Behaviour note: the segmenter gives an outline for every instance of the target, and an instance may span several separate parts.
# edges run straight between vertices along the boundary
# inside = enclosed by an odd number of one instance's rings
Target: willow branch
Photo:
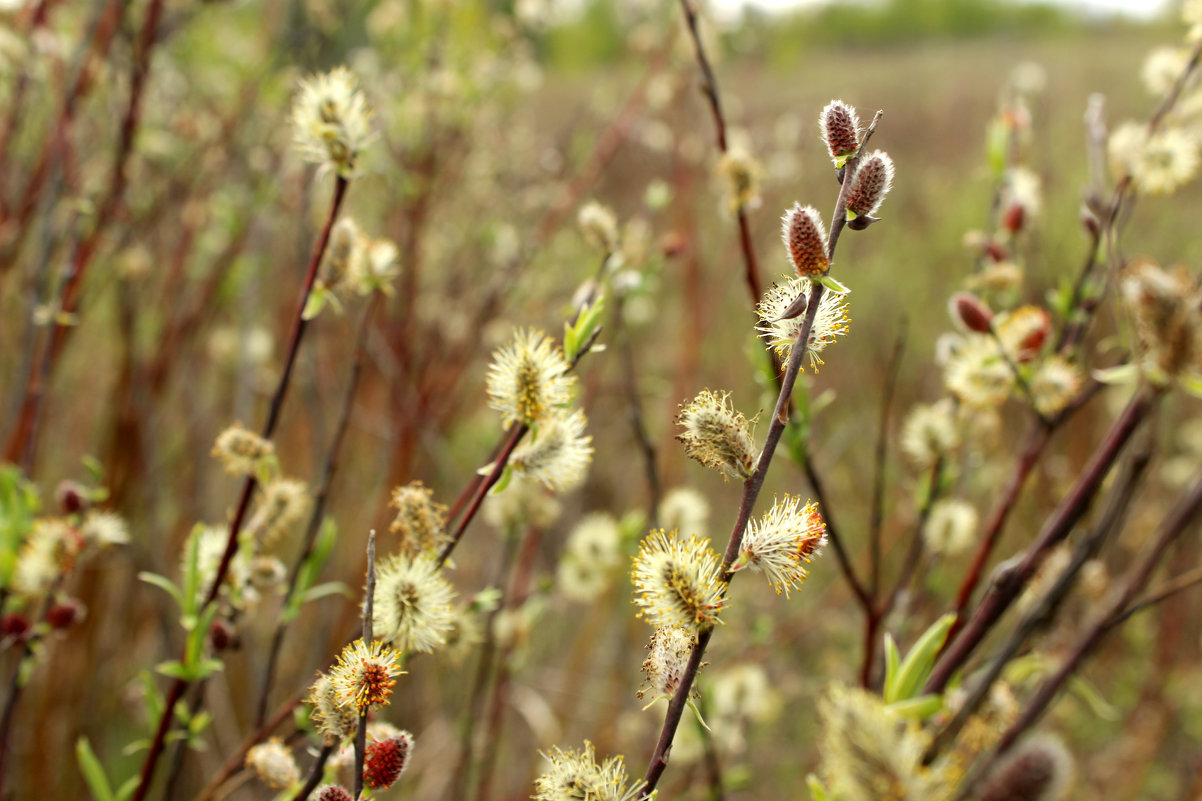
[[[1159,399],[1160,393],[1141,387],[1114,424],[1072,488],[1045,524],[1037,538],[1020,561],[997,576],[989,592],[978,606],[971,619],[939,659],[928,681],[924,693],[941,693],[957,670],[963,667],[977,646],[1018,596],[1042,563],[1048,551],[1063,540],[1085,513],[1126,443]]]
[[[806,306],[805,317],[792,346],[764,444],[751,475],[745,482],[738,512],[722,561],[722,582],[728,585],[732,577],[729,569],[737,557],[742,540],[776,449],[787,425],[791,396],[809,340],[820,302],[826,290],[823,284],[813,281]],[[676,691],[670,700],[663,725],[640,789],[640,799],[647,799],[654,791],[667,766],[667,758],[704,653],[715,629],[710,625],[701,630],[680,678]],[[844,181],[837,200],[827,244],[828,261],[832,260],[841,231],[845,224],[846,195],[850,182]],[[878,111],[863,138],[861,152],[878,124],[883,113]],[[852,158],[849,162],[849,174],[857,159]]]
[[[969,796],[979,781],[1031,726],[1035,724],[1050,707],[1052,702],[1063,686],[1095,648],[1107,632],[1113,629],[1123,612],[1141,592],[1170,545],[1182,534],[1194,526],[1202,509],[1202,475],[1198,475],[1191,489],[1184,493],[1168,516],[1163,520],[1154,543],[1128,575],[1128,579],[1122,590],[1106,604],[1106,609],[1094,623],[1079,637],[1069,655],[1059,669],[1043,683],[1027,704],[1019,717],[1004,734],[991,755],[980,764],[960,787],[958,798],[963,799]]]
[[[313,249],[293,319],[288,352],[284,367],[272,397],[262,435],[266,439],[270,439],[277,425],[303,335],[307,327],[303,312],[316,279],[319,266],[328,244],[332,228],[342,204],[348,185],[347,179],[338,176],[328,216]],[[157,763],[163,749],[175,715],[174,709],[190,682],[183,678],[176,678],[169,687],[161,714],[144,761],[137,786],[130,801],[144,801],[150,789]],[[232,519],[226,547],[202,607],[201,612],[216,600],[239,545],[239,536],[257,481],[253,476],[247,476],[236,511]]]

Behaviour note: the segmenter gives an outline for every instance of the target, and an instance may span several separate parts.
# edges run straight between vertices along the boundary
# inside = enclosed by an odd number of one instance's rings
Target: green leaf
[[[313,587],[304,592],[302,603],[306,603],[317,600],[321,598],[333,595],[342,595],[349,598],[351,594],[350,588],[346,584],[342,582],[333,581],[320,584]]]
[[[490,490],[490,494],[496,495],[504,491],[508,486],[512,478],[514,472],[512,467],[507,465],[496,483]]]
[[[1108,368],[1096,369],[1092,371],[1093,378],[1101,383],[1111,385],[1134,385],[1139,379],[1139,369],[1136,364],[1130,363]]]
[[[213,658],[208,658],[200,661],[193,670],[193,680],[202,680],[214,674],[223,670],[224,664],[221,660]]]
[[[816,280],[830,291],[836,294],[843,295],[850,294],[850,288],[828,274],[819,275]]]
[[[581,309],[575,323],[571,325],[565,322],[564,335],[564,357],[570,363],[574,362],[584,344],[588,342],[599,327],[601,316],[605,306],[603,294],[595,300],[592,304]]]
[[[122,748],[122,754],[126,756],[131,756],[145,750],[149,749],[150,743],[150,738],[143,738],[132,741]]]
[[[103,767],[95,755],[86,737],[81,737],[77,740],[76,749],[77,762],[95,801],[115,801],[108,779]]]
[[[811,801],[830,801],[830,797],[819,779],[813,774],[809,774],[806,778],[807,785],[811,794]]]
[[[314,287],[311,291],[306,301],[302,316],[304,320],[309,321],[317,317],[323,309],[326,304],[327,300],[331,297],[330,293],[321,287]]]
[[[207,711],[200,711],[189,720],[187,724],[188,729],[193,735],[197,735],[203,732],[212,721],[212,714]]]
[[[140,783],[140,775],[133,775],[123,783],[116,794],[117,801],[127,801],[133,794]]]
[[[190,673],[186,665],[177,660],[172,660],[161,663],[154,670],[162,675],[174,678],[187,680],[191,678]]]
[[[564,358],[569,364],[574,359],[579,347],[579,341],[575,329],[566,321],[564,322],[563,345]]]
[[[1009,128],[1001,118],[994,118],[987,128],[987,139],[986,146],[987,159],[995,180],[1000,180],[1006,166],[1010,135]]]
[[[198,597],[200,590],[199,547],[203,527],[198,523],[193,529],[188,540],[188,551],[186,557],[184,573],[184,580],[180,605],[185,615],[196,614],[198,603]]]
[[[1202,377],[1195,374],[1183,374],[1178,377],[1178,384],[1186,393],[1196,398],[1202,399]]]
[[[1060,318],[1069,318],[1073,310],[1073,284],[1065,278],[1056,288],[1047,290],[1046,297],[1050,307]]]
[[[147,715],[152,727],[162,715],[165,702],[163,695],[159,691],[149,670],[141,670],[140,675],[143,692],[143,699],[146,705]]]
[[[313,548],[312,561],[318,565],[324,565],[332,552],[336,543],[338,531],[336,522],[331,518],[325,518]]]
[[[950,613],[944,615],[929,627],[909,651],[900,667],[894,689],[894,701],[903,701],[912,698],[921,688],[931,673],[936,658],[956,618],[955,614]]]
[[[1068,682],[1068,689],[1085,703],[1096,716],[1107,721],[1116,721],[1120,719],[1121,715],[1120,711],[1106,700],[1097,688],[1085,679],[1079,676],[1072,676]]]
[[[1027,655],[1013,659],[1005,668],[1004,679],[1011,684],[1020,684],[1033,677],[1038,677],[1047,673],[1049,666],[1048,659],[1037,651]]]
[[[82,465],[94,482],[99,483],[103,481],[104,469],[102,462],[96,457],[86,453],[80,460]]]
[[[502,599],[504,594],[501,589],[494,587],[488,587],[474,594],[468,608],[477,613],[489,613],[499,608]]]
[[[172,596],[180,607],[184,605],[182,592],[178,586],[168,578],[159,574],[143,571],[138,574],[138,578],[142,581],[162,589]]]
[[[900,655],[895,641],[891,634],[887,632],[884,636],[884,650],[886,661],[886,671],[883,690],[884,699],[886,703],[892,703],[897,700],[896,691],[897,676],[900,663]]]
[[[889,709],[909,719],[921,722],[929,718],[941,710],[943,705],[943,699],[941,695],[929,694],[889,704]]]

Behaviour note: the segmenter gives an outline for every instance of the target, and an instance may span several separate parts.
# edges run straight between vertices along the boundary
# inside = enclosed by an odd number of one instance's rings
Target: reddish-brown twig
[[[717,81],[700,36],[697,16],[691,0],[679,0],[702,76],[701,92],[705,95],[714,120],[716,141],[719,150],[724,156],[728,154],[727,126],[721,102]],[[753,307],[758,304],[763,294],[758,271],[758,265],[746,212],[744,205],[740,202],[736,208],[740,248],[744,264],[744,277]]]
[[[1148,580],[1171,544],[1194,524],[1202,510],[1202,476],[1198,476],[1193,485],[1164,519],[1152,547],[1145,551],[1137,564],[1129,573],[1124,587],[1106,603],[1106,608],[1093,624],[1081,634],[1066,659],[1053,675],[1046,679],[1026,705],[1019,717],[1006,731],[989,757],[977,765],[970,776],[961,784],[957,799],[968,798],[976,785],[1031,726],[1041,718],[1063,686],[1106,634],[1125,618],[1123,613],[1145,588]]]
[[[266,421],[262,430],[263,438],[270,439],[277,425],[299,349],[308,322],[304,316],[304,310],[316,279],[319,266],[329,241],[331,231],[342,205],[348,185],[347,178],[338,175],[329,212],[310,258],[293,319],[288,352],[283,369],[270,403]],[[189,683],[187,679],[177,678],[172,682],[166,695],[164,706],[146,755],[132,801],[144,801],[150,789],[156,765],[175,717],[175,706],[181,699]],[[217,597],[239,545],[239,534],[257,482],[252,475],[246,478],[236,511],[232,519],[226,547],[203,605],[207,608]]]
[[[751,475],[745,482],[738,512],[723,558],[723,581],[728,584],[732,576],[729,569],[737,557],[747,525],[779,442],[787,424],[791,397],[821,300],[826,290],[823,284],[814,282],[810,292],[803,322],[793,343],[764,444]],[[661,731],[644,776],[639,799],[647,799],[654,791],[667,766],[667,758],[703,656],[714,630],[712,625],[701,630],[680,678],[676,691],[670,700]],[[844,182],[836,202],[826,248],[828,260],[833,258],[840,234],[846,223],[846,193],[850,182]],[[864,135],[861,145],[866,147],[883,113],[878,111]],[[848,173],[853,172],[857,158],[848,161]]]
[[[281,602],[286,608],[295,593],[301,569],[312,553],[324,518],[324,513],[343,442],[348,429],[355,398],[365,362],[367,336],[383,296],[381,292],[374,292],[360,320],[352,364],[333,436],[326,454],[300,553],[290,572],[287,587]],[[276,625],[260,685],[256,722],[261,724],[265,717],[276,666],[288,625],[282,618]]]
[[[1126,443],[1159,399],[1160,393],[1148,388],[1140,389],[1114,424],[1071,489],[1041,530],[1039,535],[1019,562],[999,575],[969,621],[940,657],[927,683],[925,693],[943,692],[954,673],[963,667],[977,646],[1018,596],[1042,563],[1049,550],[1063,540],[1085,513]]]
[[[133,148],[134,136],[139,122],[143,94],[164,0],[151,0],[147,8],[134,56],[129,97],[122,123],[108,187],[99,206],[93,228],[74,248],[60,291],[58,306],[59,318],[52,324],[31,370],[15,428],[6,448],[7,458],[20,464],[27,474],[31,471],[36,445],[41,401],[70,328],[68,320],[76,311],[83,279],[109,224],[123,201],[127,180],[126,167]]]

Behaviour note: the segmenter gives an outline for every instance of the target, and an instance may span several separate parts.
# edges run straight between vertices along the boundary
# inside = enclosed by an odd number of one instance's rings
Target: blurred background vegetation
[[[704,387],[730,389],[743,412],[769,409],[774,392],[758,378],[752,310],[695,62],[674,2],[592,0],[565,14],[553,3],[499,0],[170,0],[160,26],[123,202],[87,273],[77,323],[48,385],[32,474],[48,508],[59,480],[84,477],[83,457],[97,457],[115,509],[130,521],[132,546],[82,566],[74,592],[90,610],[80,627],[48,645],[17,715],[12,798],[83,798],[69,753],[85,734],[115,775],[130,775],[142,757],[122,750],[145,735],[138,674],[179,649],[173,609],[136,572],[175,573],[183,540],[196,522],[222,523],[237,489],[208,456],[214,437],[234,420],[257,427],[277,372],[302,270],[332,186],[290,153],[287,113],[299,77],[345,62],[361,77],[380,130],[345,207],[367,232],[398,243],[402,278],[369,339],[369,358],[328,509],[341,537],[326,576],[347,582],[352,595],[316,602],[286,644],[275,701],[304,686],[354,631],[367,530],[388,528],[390,487],[420,479],[448,504],[487,457],[501,429],[482,392],[489,353],[520,324],[557,333],[598,260],[572,225],[577,206],[591,198],[611,206],[622,222],[635,289],[625,304],[641,402],[666,487],[694,486],[710,503],[707,536],[725,543],[739,491],[686,459],[673,441],[676,406]],[[943,396],[934,343],[949,327],[944,304],[972,269],[964,235],[987,224],[993,183],[985,162],[985,134],[1007,76],[1022,63],[1042,69],[1025,161],[1042,178],[1043,206],[1024,245],[1027,303],[1074,277],[1086,248],[1078,218],[1088,170],[1082,116],[1091,93],[1105,94],[1107,120],[1146,119],[1156,105],[1139,80],[1148,49],[1182,39],[1175,16],[1143,22],[1076,15],[1053,6],[972,0],[890,0],[774,16],[752,10],[731,21],[704,20],[733,138],[760,161],[762,203],[749,215],[765,283],[786,275],[778,217],[794,201],[830,209],[837,189],[816,128],[817,113],[833,97],[885,115],[873,144],[892,154],[898,177],[879,226],[843,240],[836,272],[850,287],[851,333],[828,351],[804,390],[825,403],[813,422],[813,453],[845,537],[862,557],[879,401],[899,331],[907,332],[887,467],[886,570],[895,564],[915,516],[916,476],[896,453],[896,433],[907,408]],[[131,0],[104,52],[89,50],[104,3],[38,2],[0,12],[0,117],[10,118],[19,75],[31,82],[0,169],[4,216],[0,236],[0,431],[9,432],[60,270],[89,224],[110,172],[145,0]],[[623,517],[648,505],[616,346],[581,363],[582,396],[597,451],[587,484],[569,496],[537,546],[531,598],[520,612],[490,798],[526,798],[543,749],[588,738],[641,774],[661,718],[635,698],[647,629],[635,619],[622,569],[606,595],[582,608],[555,588],[555,565],[568,531],[592,510]],[[785,604],[753,577],[735,582],[730,618],[715,638],[702,688],[752,664],[769,680],[717,744],[730,796],[805,797],[804,774],[816,768],[816,698],[827,682],[856,680],[862,623],[830,555],[816,563],[806,589]],[[1058,705],[1050,721],[1080,760],[1073,798],[1184,799],[1197,792],[1202,713],[1196,590],[1132,621],[1084,671],[1085,684]],[[391,797],[446,798],[475,661],[437,657],[414,660],[387,717],[418,737],[413,768]],[[308,335],[277,443],[285,473],[314,481],[335,421],[361,306],[324,312]],[[256,683],[278,606],[269,595],[239,626],[240,645],[204,692],[215,717],[206,749],[185,759],[178,798],[193,798],[251,727]],[[1030,486],[1000,552],[1021,548],[1075,475],[1115,411],[1105,394],[1071,422]],[[1140,201],[1123,232],[1126,251],[1168,264],[1202,262],[1193,214],[1202,198],[1194,186],[1168,200]],[[512,541],[480,520],[456,556],[452,579],[463,597],[506,582],[497,569]],[[1022,414],[1009,410],[987,459],[956,488],[984,514],[1009,464]],[[891,623],[904,642],[926,627],[964,568],[954,560],[927,566],[925,607]],[[1200,458],[1183,425],[1193,408],[1174,400],[1158,425],[1157,460]],[[705,770],[683,743],[661,790],[670,797],[705,797]],[[1175,490],[1168,477],[1150,487],[1129,541],[1106,558],[1119,569]],[[41,152],[69,119],[68,141],[23,220],[20,213]],[[771,492],[808,493],[803,473],[781,457],[768,480]],[[64,115],[65,88],[90,64],[95,80]],[[1068,632],[1053,628],[1038,650],[1053,655]],[[270,798],[269,791],[248,782],[232,798]],[[1184,567],[1198,562],[1192,541],[1174,559]],[[46,22],[29,30],[32,6],[47,6]]]

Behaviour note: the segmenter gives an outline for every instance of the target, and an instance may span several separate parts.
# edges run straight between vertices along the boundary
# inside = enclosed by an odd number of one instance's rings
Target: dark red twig
[[[331,231],[342,205],[348,186],[348,180],[338,175],[328,216],[313,249],[294,315],[285,365],[271,400],[266,421],[262,430],[262,437],[270,439],[277,425],[303,335],[308,325],[303,313],[315,281],[320,263],[329,241]],[[162,713],[143,764],[138,785],[130,801],[144,801],[150,789],[156,765],[164,746],[174,718],[174,709],[190,682],[182,678],[175,678],[169,688]],[[247,476],[236,511],[232,520],[226,547],[203,605],[206,609],[217,597],[239,545],[239,534],[257,482],[253,476]]]
[[[736,558],[748,523],[776,449],[787,424],[791,397],[821,300],[826,290],[824,284],[813,282],[808,301],[805,316],[791,350],[763,448],[750,477],[745,482],[738,512],[723,558],[723,581],[728,584],[732,577],[729,568]],[[676,691],[670,700],[661,731],[644,777],[639,799],[647,799],[654,791],[667,766],[667,758],[703,656],[714,630],[712,625],[701,630],[680,678]],[[827,244],[827,260],[832,260],[841,231],[845,224],[845,201],[849,182],[844,182],[836,203]],[[862,139],[862,150],[874,132],[883,113],[878,111]],[[849,172],[854,169],[856,158],[849,160]]]
[[[955,673],[964,666],[971,654],[1017,597],[1042,563],[1049,550],[1063,540],[1085,513],[1126,443],[1159,399],[1159,393],[1143,387],[1133,398],[1112,427],[1068,494],[1045,524],[1037,538],[1020,561],[997,576],[989,592],[980,603],[971,619],[938,660],[924,690],[928,693],[941,693]]]
[[[99,208],[93,228],[75,247],[59,296],[59,315],[70,318],[77,310],[82,282],[109,224],[123,201],[127,180],[126,171],[140,117],[143,94],[164,0],[150,0],[140,32],[134,56],[129,100],[123,117],[109,184]],[[7,458],[20,464],[27,474],[31,472],[36,444],[40,408],[46,387],[71,327],[65,319],[57,319],[52,325],[30,373],[17,423],[6,449]]]
[[[312,553],[324,517],[324,513],[345,435],[348,429],[355,397],[365,360],[367,335],[381,301],[381,292],[374,292],[361,319],[357,336],[354,359],[334,433],[324,461],[320,483],[314,497],[314,502],[307,526],[302,549],[290,572],[288,585],[281,603],[286,607],[294,594],[301,568]],[[256,720],[260,725],[265,717],[276,666],[288,624],[282,620],[277,623],[261,682]]]
[[[724,156],[728,153],[727,128],[716,77],[708,58],[699,33],[697,16],[691,0],[679,0],[693,45],[697,62],[702,74],[701,90],[706,98],[714,121],[717,147]],[[740,248],[744,264],[744,276],[753,307],[759,303],[763,293],[759,276],[758,265],[746,212],[741,202],[736,209]]]
[[[1006,731],[990,756],[979,764],[960,788],[957,799],[968,798],[977,783],[1016,742],[1029,729],[1043,716],[1065,683],[1096,647],[1103,637],[1124,619],[1123,612],[1145,588],[1148,580],[1171,544],[1182,534],[1193,527],[1202,511],[1202,476],[1198,476],[1193,485],[1180,499],[1168,516],[1163,520],[1153,546],[1145,552],[1139,562],[1128,574],[1128,579],[1122,590],[1106,604],[1106,609],[1092,625],[1079,637],[1069,655],[1057,671],[1045,681],[1026,705],[1019,717]]]

